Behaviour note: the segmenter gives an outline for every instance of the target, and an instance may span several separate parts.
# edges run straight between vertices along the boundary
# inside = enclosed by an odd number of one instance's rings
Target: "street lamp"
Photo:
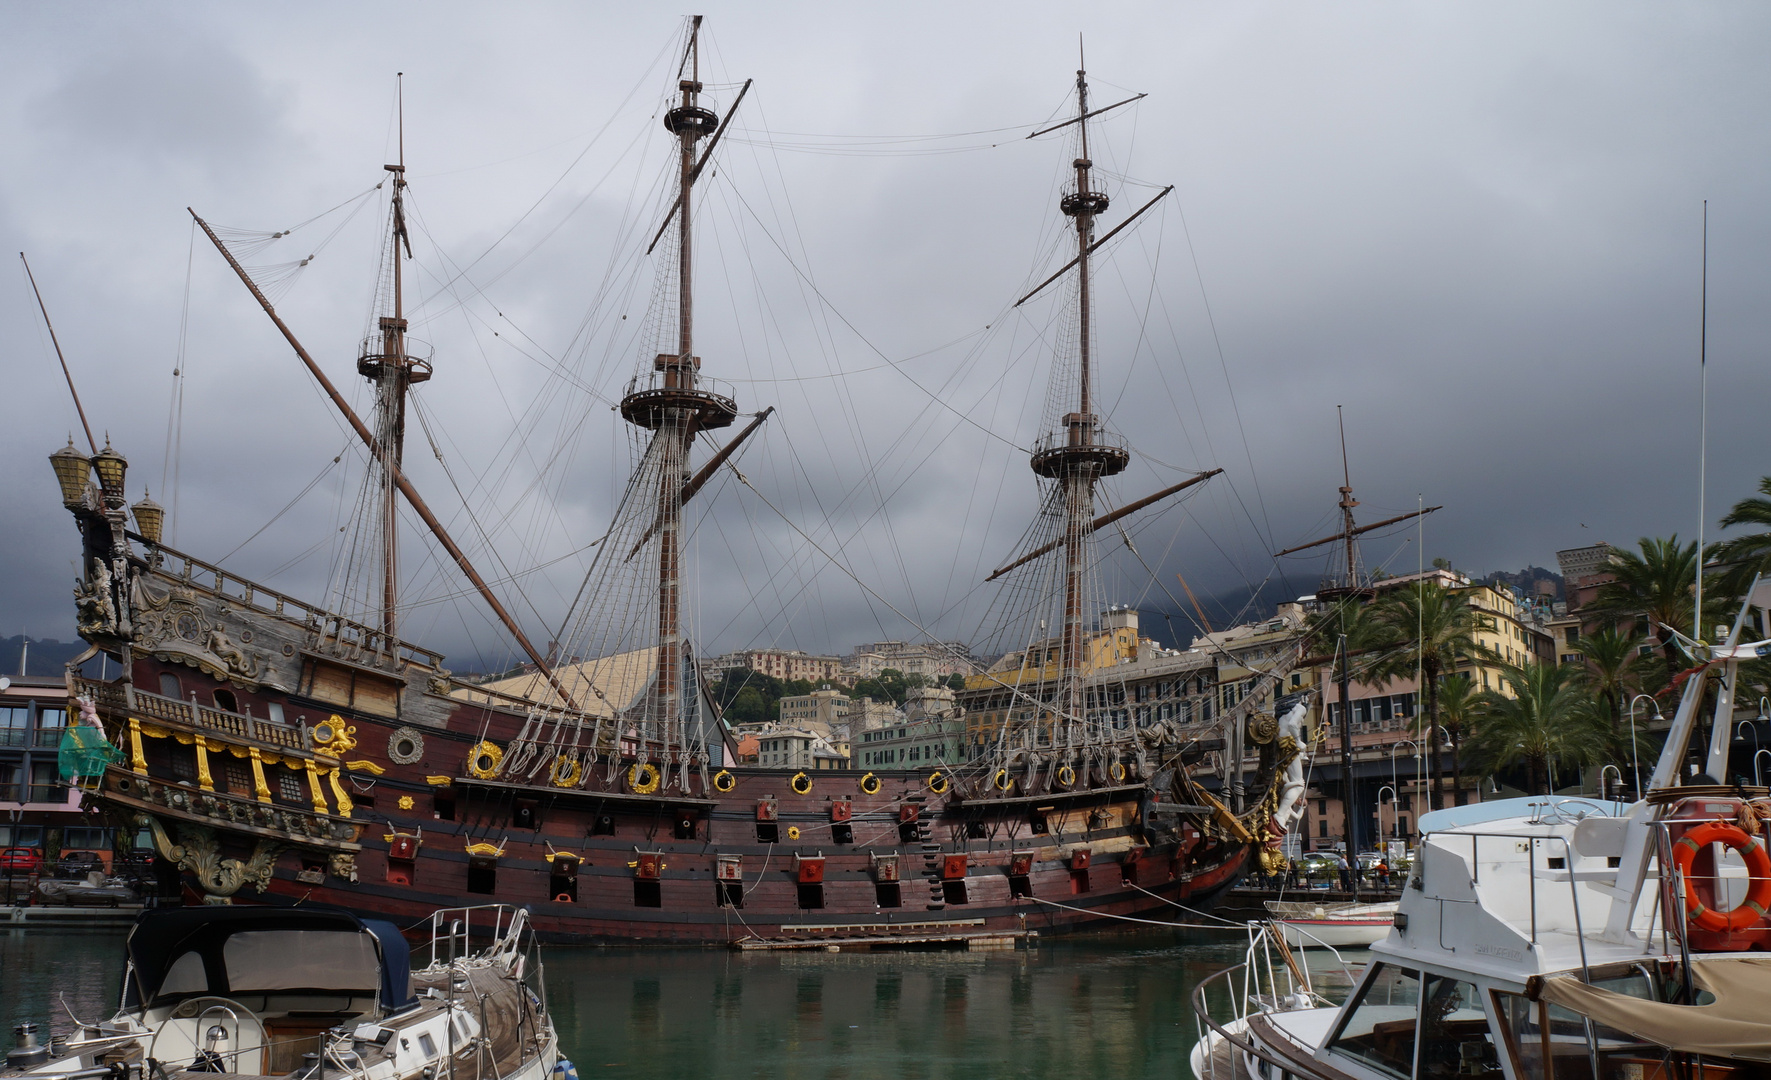
[[[1414,748],[1414,755],[1418,761],[1420,757],[1419,744],[1410,739],[1404,739],[1393,742],[1390,748],[1390,759],[1392,767],[1392,792],[1399,791],[1399,784],[1397,775],[1395,754],[1399,746],[1406,744]]]
[[[1771,755],[1771,748],[1756,750],[1753,759],[1753,764],[1755,780],[1755,786],[1763,786],[1759,763],[1759,755]]]
[[[1389,785],[1383,785],[1377,794],[1378,803],[1381,808],[1383,802],[1382,795],[1385,790],[1390,791],[1392,797],[1391,802],[1392,810],[1393,828],[1400,840],[1400,820],[1397,811],[1397,803],[1398,797],[1396,787]]]
[[[1636,709],[1638,702],[1646,700],[1654,711],[1650,720],[1658,720],[1661,715],[1657,704],[1650,694],[1637,694],[1631,700],[1629,708],[1632,757],[1636,793],[1638,800],[1643,797],[1639,768],[1639,756],[1635,726]]]
[[[1614,764],[1608,763],[1602,767],[1600,775],[1600,794],[1602,798],[1606,792],[1605,784],[1605,778],[1607,770],[1613,771],[1617,772],[1619,789],[1622,784],[1622,777],[1621,770]],[[1612,801],[1622,802],[1619,799]]]

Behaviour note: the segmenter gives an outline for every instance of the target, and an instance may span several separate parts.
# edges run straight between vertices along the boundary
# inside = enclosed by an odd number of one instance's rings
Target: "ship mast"
[[[1085,69],[1078,67],[1076,85],[1081,155],[1073,161],[1076,188],[1060,199],[1061,212],[1073,219],[1077,246],[1078,408],[1062,417],[1062,432],[1045,437],[1030,460],[1035,473],[1058,481],[1063,524],[1064,594],[1063,626],[1060,641],[1060,678],[1057,701],[1065,725],[1084,720],[1083,660],[1085,644],[1084,577],[1087,571],[1086,544],[1093,527],[1095,486],[1100,479],[1120,473],[1130,460],[1124,448],[1103,442],[1092,400],[1091,258],[1096,218],[1109,207],[1108,195],[1093,189],[1088,151],[1088,88]]]
[[[693,354],[692,192],[697,175],[696,146],[702,138],[714,134],[719,125],[717,114],[700,103],[698,37],[702,16],[693,18],[682,69],[688,77],[679,79],[680,102],[665,115],[664,125],[678,140],[679,192],[674,211],[678,226],[677,351],[657,354],[650,379],[638,379],[619,407],[625,420],[654,433],[647,455],[657,462],[656,514],[652,539],[657,547],[657,649],[653,716],[669,726],[683,710],[685,656],[680,607],[680,523],[690,447],[700,431],[726,427],[736,418],[734,402],[696,386],[701,359]],[[673,740],[664,732],[666,747]]]
[[[399,73],[398,163],[383,166],[392,179],[390,250],[391,268],[391,314],[378,317],[378,337],[365,338],[358,362],[358,371],[376,387],[375,450],[381,466],[380,505],[383,580],[381,602],[381,625],[390,647],[397,639],[398,565],[398,502],[400,495],[396,479],[402,472],[407,390],[431,377],[430,363],[408,354],[406,336],[408,324],[404,314],[402,249],[407,259],[412,256],[403,203],[405,163],[403,149],[403,73]]]

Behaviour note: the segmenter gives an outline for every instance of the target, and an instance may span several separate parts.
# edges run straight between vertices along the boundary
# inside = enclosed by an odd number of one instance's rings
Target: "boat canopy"
[[[376,996],[384,1010],[395,1011],[411,1003],[410,947],[393,923],[363,919],[343,909],[314,906],[287,909],[226,906],[144,911],[132,928],[126,946],[131,971],[125,987],[125,1010],[195,995],[237,996],[243,994],[320,992]]]
[[[1693,984],[1715,996],[1712,1003],[1700,1005],[1676,1004],[1647,1000],[1595,987],[1568,975],[1545,979],[1541,986],[1540,997],[1617,1030],[1676,1051],[1771,1061],[1771,1026],[1765,1022],[1764,988],[1771,979],[1771,957],[1745,957],[1692,961]]]

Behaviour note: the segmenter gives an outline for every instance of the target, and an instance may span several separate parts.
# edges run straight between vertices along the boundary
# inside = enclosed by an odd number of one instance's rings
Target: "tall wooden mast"
[[[398,504],[400,493],[396,479],[402,472],[407,390],[431,377],[430,362],[408,355],[406,336],[408,325],[403,308],[403,256],[412,257],[403,204],[405,165],[403,151],[403,73],[397,74],[402,86],[399,92],[398,164],[384,165],[392,180],[390,245],[391,313],[379,316],[377,333],[364,340],[357,368],[376,388],[375,436],[382,481],[380,494],[382,562],[381,626],[389,641],[397,641],[398,565]]]
[[[654,433],[648,453],[658,464],[654,541],[658,549],[657,650],[654,694],[655,718],[666,723],[676,720],[683,707],[684,645],[680,613],[680,520],[690,447],[699,431],[728,427],[737,415],[734,401],[696,386],[701,359],[693,354],[692,192],[697,175],[696,146],[701,138],[714,134],[719,125],[717,114],[700,104],[698,37],[702,16],[692,18],[679,85],[680,103],[666,114],[663,124],[678,139],[679,195],[674,208],[678,229],[678,331],[676,352],[657,354],[650,379],[638,379],[619,407],[625,420]]]
[[[1061,431],[1046,435],[1030,460],[1033,470],[1041,476],[1057,480],[1063,517],[1064,613],[1060,645],[1060,680],[1058,702],[1065,723],[1079,722],[1084,718],[1083,663],[1087,614],[1084,610],[1087,539],[1093,528],[1096,481],[1123,471],[1130,457],[1123,447],[1102,442],[1099,417],[1093,412],[1092,381],[1091,261],[1096,217],[1109,207],[1108,195],[1093,189],[1088,148],[1088,87],[1085,68],[1077,71],[1077,123],[1080,130],[1080,156],[1073,161],[1076,189],[1061,196],[1060,210],[1074,221],[1077,248],[1078,408],[1061,418]]]

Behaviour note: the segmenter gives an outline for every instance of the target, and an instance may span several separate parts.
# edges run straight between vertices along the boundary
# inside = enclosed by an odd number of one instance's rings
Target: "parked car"
[[[64,851],[57,862],[57,875],[64,878],[83,878],[91,872],[108,873],[107,865],[98,852],[87,850]]]
[[[1329,887],[1339,885],[1341,872],[1348,868],[1347,860],[1336,852],[1317,851],[1305,854],[1299,859],[1298,866],[1299,876],[1313,883],[1322,883]]]
[[[32,873],[40,868],[42,861],[41,853],[38,849],[26,847],[11,847],[0,850],[0,874],[10,873],[15,875]]]

